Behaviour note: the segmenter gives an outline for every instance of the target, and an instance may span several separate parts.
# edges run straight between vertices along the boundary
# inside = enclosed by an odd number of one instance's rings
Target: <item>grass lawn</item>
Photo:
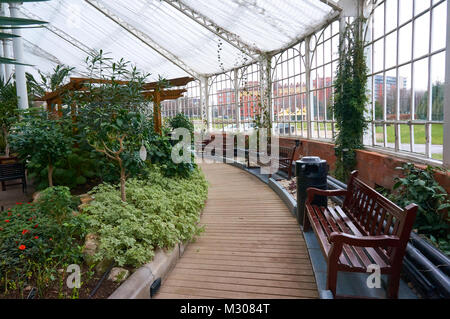
[[[443,124],[433,124],[432,127],[432,145],[443,145]],[[416,125],[414,128],[415,144],[426,144],[425,130],[425,126]],[[401,142],[406,144],[410,143],[410,131],[408,125],[400,125]],[[387,135],[388,143],[395,143],[395,129],[393,125],[389,125],[391,126],[387,126]],[[376,127],[377,139],[377,143],[383,143],[383,127],[381,126]]]

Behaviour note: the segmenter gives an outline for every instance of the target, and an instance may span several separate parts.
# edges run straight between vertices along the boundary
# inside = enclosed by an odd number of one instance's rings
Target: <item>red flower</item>
[[[4,228],[0,227],[0,231],[4,230],[2,229]]]
[[[28,220],[28,221],[32,221],[32,217],[31,216]]]
[[[33,227],[36,228],[38,227],[38,224],[37,224]]]
[[[25,250],[26,248],[26,246],[24,245],[20,245],[19,248],[21,250]]]
[[[11,216],[13,214],[10,212],[8,212],[8,216]]]
[[[52,238],[49,238],[50,241],[52,241]]]
[[[20,214],[16,215],[19,217],[22,215]]]
[[[6,223],[9,223],[11,221],[9,220],[5,220]]]
[[[35,236],[34,239],[38,239],[39,237],[40,236]]]
[[[29,232],[27,229],[25,229],[22,231],[22,235],[23,235]]]
[[[22,203],[20,202],[16,202],[16,205],[22,205]]]

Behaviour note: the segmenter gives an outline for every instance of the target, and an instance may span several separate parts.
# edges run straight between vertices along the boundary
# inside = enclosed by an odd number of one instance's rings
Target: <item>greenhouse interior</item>
[[[450,299],[450,0],[0,0],[0,299]],[[267,315],[270,303],[224,310]],[[198,314],[203,308],[182,308],[177,314]]]

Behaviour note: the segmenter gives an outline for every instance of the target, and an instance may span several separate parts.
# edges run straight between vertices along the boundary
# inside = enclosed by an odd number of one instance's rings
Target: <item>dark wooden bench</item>
[[[391,298],[397,298],[402,264],[405,251],[415,219],[418,207],[414,203],[402,209],[374,190],[357,178],[358,172],[354,171],[351,175],[347,190],[335,190],[327,191],[311,188],[307,189],[306,212],[304,219],[304,231],[308,231],[312,227],[317,237],[327,262],[327,288],[336,296],[337,277],[338,271],[365,273],[370,265],[378,265],[382,274],[390,275],[387,296]],[[338,206],[319,207],[311,204],[316,196],[345,196],[342,207]]]
[[[22,182],[13,184],[9,184],[9,186],[22,184],[21,185],[24,193],[26,192],[27,185],[26,180],[25,168],[24,164],[20,163],[15,163],[11,164],[0,164],[0,181],[2,185],[2,191],[6,191],[6,181],[19,180]]]
[[[292,173],[295,163],[296,158],[298,158],[298,152],[300,149],[300,141],[296,140],[295,143],[290,145],[286,144],[282,145],[280,142],[278,155],[274,157],[279,162],[279,169],[287,173],[288,175],[288,179],[292,179]],[[266,154],[266,152],[259,152],[258,155],[258,164],[262,166],[269,165],[271,164],[264,163],[260,161],[260,155]]]

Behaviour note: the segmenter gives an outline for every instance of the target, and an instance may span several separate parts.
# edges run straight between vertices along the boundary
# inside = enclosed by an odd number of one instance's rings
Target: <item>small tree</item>
[[[8,156],[10,155],[9,135],[11,127],[18,119],[19,112],[18,107],[18,99],[16,93],[16,88],[15,84],[10,81],[4,82],[0,77],[0,120],[1,134],[3,135],[5,146],[5,155]]]
[[[32,109],[24,113],[20,123],[15,126],[15,131],[11,136],[11,146],[19,155],[21,159],[30,161],[35,166],[47,167],[48,171],[48,183],[51,188],[53,185],[53,176],[54,164],[61,158],[70,155],[73,139],[65,132],[64,127],[67,123],[65,117],[54,119],[45,111]]]
[[[76,93],[68,97],[68,103],[77,105],[79,110],[78,117],[79,131],[93,148],[104,155],[118,166],[120,173],[120,187],[122,200],[126,201],[125,183],[128,176],[140,170],[145,165],[139,156],[139,150],[142,146],[149,129],[152,129],[151,120],[147,119],[145,113],[149,101],[143,95],[145,79],[148,77],[130,66],[129,62],[122,60],[113,63],[100,52],[97,56],[86,59],[92,78],[106,80],[101,83],[89,83],[85,91]]]

